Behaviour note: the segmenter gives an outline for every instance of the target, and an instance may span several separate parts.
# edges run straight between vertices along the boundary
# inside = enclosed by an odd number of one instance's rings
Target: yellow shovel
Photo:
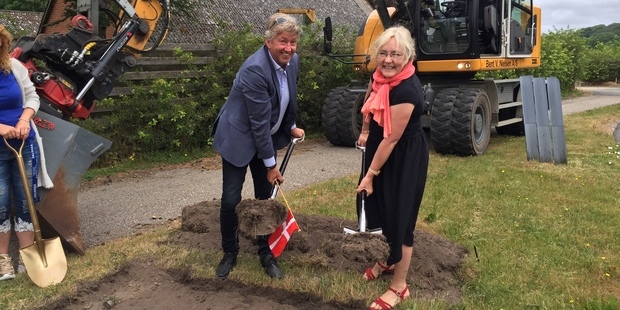
[[[26,141],[23,139],[19,151],[12,147],[4,137],[4,141],[8,148],[15,154],[20,172],[22,183],[27,201],[35,235],[35,239],[33,244],[22,248],[19,251],[28,275],[33,282],[38,286],[43,287],[54,284],[60,283],[65,277],[67,270],[67,263],[65,254],[59,237],[43,240],[41,234],[37,214],[25,171],[25,167],[22,155],[22,150]]]

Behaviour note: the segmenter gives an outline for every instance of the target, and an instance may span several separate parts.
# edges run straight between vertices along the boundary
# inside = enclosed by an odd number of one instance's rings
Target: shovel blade
[[[43,240],[43,245],[44,253],[39,252],[36,242],[19,250],[29,278],[39,287],[45,287],[54,284],[60,283],[65,277],[67,270],[67,260],[59,237]]]
[[[354,234],[362,232],[377,234],[382,234],[382,230],[381,228],[371,229],[362,230],[360,229],[355,229],[347,227],[344,227],[343,232],[344,230],[344,234]]]
[[[344,234],[353,234],[361,232],[358,230],[360,229],[355,229],[347,227],[344,227],[343,230],[344,230]]]

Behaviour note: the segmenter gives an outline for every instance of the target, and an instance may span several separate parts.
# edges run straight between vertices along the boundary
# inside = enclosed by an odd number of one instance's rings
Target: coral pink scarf
[[[391,134],[391,119],[389,97],[390,90],[400,84],[404,80],[414,75],[415,69],[411,61],[405,65],[402,71],[393,77],[389,78],[385,78],[378,68],[373,74],[372,91],[361,110],[364,116],[364,121],[370,121],[370,114],[373,114],[373,118],[384,130],[383,137],[386,138]]]

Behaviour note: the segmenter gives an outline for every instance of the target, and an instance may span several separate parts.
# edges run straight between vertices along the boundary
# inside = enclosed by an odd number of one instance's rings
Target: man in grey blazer
[[[302,30],[294,18],[285,14],[277,13],[267,18],[267,29],[265,33],[265,45],[247,59],[237,73],[228,99],[220,111],[213,128],[214,139],[213,144],[222,157],[223,190],[221,202],[220,217],[223,257],[216,270],[216,276],[221,279],[225,279],[236,264],[237,255],[239,251],[238,236],[238,219],[235,209],[241,198],[242,189],[248,166],[251,170],[255,199],[269,199],[275,182],[283,183],[284,179],[276,164],[277,150],[286,147],[293,137],[300,138],[304,135],[304,131],[296,126],[296,82],[298,74],[299,59],[295,49]],[[273,278],[282,278],[283,274],[269,247],[268,236],[258,236],[257,243],[260,262],[269,276]]]

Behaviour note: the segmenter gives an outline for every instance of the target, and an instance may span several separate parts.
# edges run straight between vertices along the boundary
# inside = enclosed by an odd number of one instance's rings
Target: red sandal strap
[[[402,300],[406,299],[405,298],[405,296],[409,289],[408,290],[408,286],[404,286],[406,287],[401,291],[400,292],[395,289],[391,287],[387,287],[389,288],[387,289],[391,291],[396,295]]]
[[[377,265],[382,268],[384,272],[387,271],[392,271],[394,265],[388,265],[384,264],[381,262],[377,262]]]
[[[388,310],[393,309],[394,306],[393,306],[389,304],[379,297],[378,298],[374,300],[374,303],[379,306],[381,310]],[[375,308],[369,308],[372,309],[377,309]]]
[[[367,268],[365,271],[366,282],[367,281],[371,281],[376,279],[378,277],[374,275],[372,271],[372,268]]]

